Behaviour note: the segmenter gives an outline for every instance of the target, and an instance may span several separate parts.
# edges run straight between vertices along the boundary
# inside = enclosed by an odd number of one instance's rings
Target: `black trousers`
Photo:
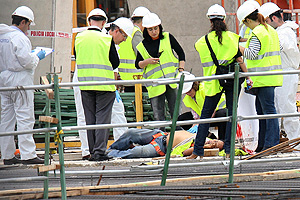
[[[103,91],[81,90],[82,102],[84,110],[86,122],[87,125],[106,124],[110,124],[111,122],[112,107],[114,102],[115,96],[115,92]],[[107,144],[109,136],[109,129],[96,129],[92,130],[87,130],[87,134],[89,147],[90,154],[95,154],[104,155],[107,148]]]
[[[211,127],[218,127],[218,139],[224,141],[225,139],[226,126],[226,122],[219,122],[215,123],[211,123],[210,126]],[[178,116],[178,121],[191,120],[193,120],[193,116],[191,112],[186,112]],[[216,118],[219,117],[226,117],[227,115],[227,109],[221,109],[217,110],[214,117]],[[191,125],[182,125],[181,127],[185,130],[187,130],[191,128],[193,126]]]

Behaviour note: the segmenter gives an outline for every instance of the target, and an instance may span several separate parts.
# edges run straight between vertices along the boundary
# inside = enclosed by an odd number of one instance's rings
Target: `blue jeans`
[[[265,150],[266,149],[276,145],[279,144],[279,124],[278,119],[274,118],[276,119],[260,119],[259,121],[258,146],[256,150],[257,151]],[[275,87],[259,87],[258,89],[257,87],[256,100],[256,110],[258,115],[273,114],[277,114],[274,103],[274,93]]]
[[[132,128],[127,131],[116,141],[111,145],[109,151],[108,156],[126,158],[140,158],[155,157],[160,156],[157,152],[152,144],[149,143],[153,140],[153,135],[154,135],[161,132],[160,130],[156,129],[152,130],[148,129],[140,129]],[[163,141],[163,136],[161,136],[155,139],[162,152],[166,153],[166,146]],[[141,145],[142,146],[135,146],[134,148],[130,149],[130,147],[133,143]]]
[[[228,112],[228,116],[232,116],[233,100],[233,90],[231,89],[224,89],[220,92],[213,96],[206,96],[205,99],[200,119],[204,119],[211,118],[213,113],[216,108],[219,101],[224,90],[225,92],[226,101],[226,105]],[[204,156],[204,149],[203,149],[210,125],[211,124],[208,123],[204,124],[199,124],[195,142],[193,154],[200,156]],[[230,153],[231,131],[231,122],[227,122],[226,127],[225,140],[224,145],[225,153],[228,154]],[[239,88],[238,92],[239,90],[240,92],[240,86]]]

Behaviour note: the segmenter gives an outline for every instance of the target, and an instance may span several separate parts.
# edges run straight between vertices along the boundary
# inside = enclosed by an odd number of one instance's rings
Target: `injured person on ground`
[[[140,129],[132,128],[127,131],[116,141],[112,144],[108,150],[108,157],[131,158],[148,158],[153,157],[164,156],[166,152],[169,141],[170,134],[157,129],[152,130],[150,129]],[[171,155],[186,156],[190,155],[193,151],[193,145],[196,134],[194,134],[184,130],[175,131],[174,136]],[[219,151],[223,149],[224,142],[220,140],[214,140],[207,138],[205,143],[204,148],[219,148]]]

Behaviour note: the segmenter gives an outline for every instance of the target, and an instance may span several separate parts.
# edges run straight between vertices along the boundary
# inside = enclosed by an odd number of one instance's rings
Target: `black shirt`
[[[158,55],[159,51],[160,39],[156,39],[158,40],[143,40],[142,42],[144,46],[150,55],[151,56],[154,58],[158,58],[159,57]],[[185,61],[185,54],[182,48],[178,42],[174,37],[173,35],[169,34],[171,48],[175,51],[179,58],[179,61]],[[136,60],[135,65],[137,69],[141,69],[140,68],[138,64],[139,62],[144,60],[144,59],[139,52],[138,52]]]

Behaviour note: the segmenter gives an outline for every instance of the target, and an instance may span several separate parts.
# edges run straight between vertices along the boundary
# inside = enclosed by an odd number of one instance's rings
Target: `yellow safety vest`
[[[80,33],[76,36],[75,42],[76,60],[78,71],[78,81],[81,82],[107,81],[111,81],[115,80],[112,66],[109,60],[109,54],[111,43],[112,37],[101,32],[96,30],[87,30]],[[115,91],[115,85],[95,85],[93,86],[80,86],[80,90],[87,90],[110,91]]]
[[[208,34],[208,39],[210,43],[218,61],[220,65],[227,65],[233,62],[234,58],[238,51],[239,43],[239,36],[233,32],[227,31],[223,31],[222,34],[223,39],[222,41],[222,45],[219,43],[218,38],[214,30]],[[203,36],[195,43],[195,47],[199,54],[200,58],[203,68],[203,76],[211,76],[215,75],[216,71],[216,66],[214,63],[207,45],[205,40],[205,36]],[[211,80],[209,81],[205,81],[205,92],[206,96],[213,96],[222,91],[223,87],[221,87],[218,80]]]
[[[249,72],[255,72],[278,71],[282,71],[280,52],[280,48],[278,35],[275,29],[268,25],[268,29],[266,29],[264,25],[260,24],[253,29],[251,37],[256,36],[259,40],[261,44],[261,48],[256,59],[252,60],[247,59],[247,67]],[[269,75],[265,76],[254,76],[250,78],[253,80],[253,88],[257,87],[278,86],[282,86],[283,79],[283,75]],[[251,38],[246,42],[246,47],[248,49]]]
[[[191,97],[188,95],[185,96],[183,100],[183,102],[185,105],[185,106],[190,108],[196,112],[200,117],[201,115],[201,114],[205,99],[205,87],[204,82],[201,82],[199,86],[199,90],[197,92],[196,90],[195,98],[196,96],[196,101]],[[217,106],[216,110],[222,109],[226,107],[225,94],[226,93],[223,93],[219,102]]]
[[[143,69],[138,69],[135,67],[135,63],[136,57],[135,53],[132,47],[132,38],[128,37],[125,41],[120,44],[119,45],[120,49],[118,51],[120,60],[120,64],[118,68],[118,71],[122,80],[134,80],[133,75],[142,75],[143,73]],[[132,37],[133,37],[136,32],[139,31],[141,32],[139,28],[138,27],[134,27]]]
[[[247,39],[250,38],[251,34],[251,30],[248,26],[245,31],[244,37],[242,37]],[[244,26],[245,26],[245,25],[244,24]]]
[[[157,79],[170,78],[174,78],[177,76],[179,63],[178,59],[174,56],[173,51],[170,44],[169,33],[167,32],[163,32],[163,34],[164,38],[160,40],[160,43],[159,52],[162,52],[160,58],[160,63],[158,64],[150,64],[146,66],[143,70],[143,77],[146,79]],[[150,83],[144,85],[147,87],[149,99],[158,96],[162,94],[166,91],[166,86],[164,85],[152,85],[154,84]],[[137,48],[139,52],[143,58],[145,60],[151,57],[144,46],[142,42],[138,44]],[[176,88],[178,84],[169,84],[171,88]]]

